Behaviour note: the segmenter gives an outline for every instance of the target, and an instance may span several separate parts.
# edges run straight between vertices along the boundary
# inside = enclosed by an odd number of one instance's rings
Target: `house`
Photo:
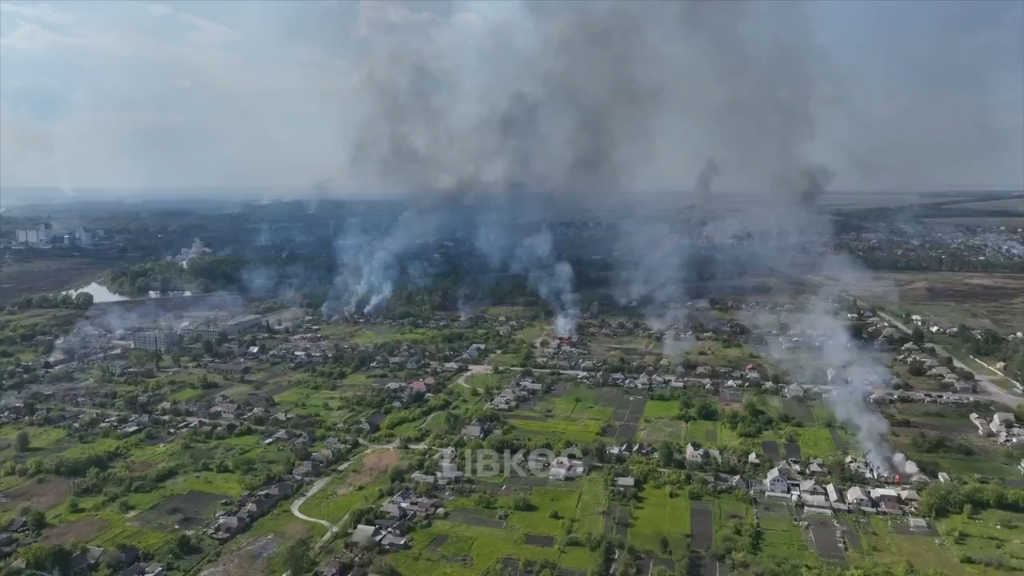
[[[243,532],[248,525],[247,518],[236,516],[220,516],[208,533],[214,540],[226,541]]]
[[[376,542],[378,535],[378,529],[374,526],[361,524],[357,526],[349,540],[351,542],[358,545],[368,545]]]
[[[321,468],[319,463],[312,461],[302,461],[293,469],[292,473],[293,477],[299,480],[302,480],[319,476]]]
[[[778,494],[789,494],[789,482],[783,471],[781,471],[779,467],[774,467],[768,473],[765,482],[765,488],[767,492]]]
[[[585,467],[582,460],[570,459],[563,456],[559,456],[554,459],[549,470],[549,478],[555,480],[562,480],[578,478],[585,474]]]
[[[484,427],[477,421],[474,422],[464,427],[461,432],[462,436],[473,439],[483,439],[485,435]]]
[[[951,478],[947,473],[943,472],[939,472],[937,476],[939,481],[942,483],[947,483],[951,482]],[[1024,461],[1022,461],[1021,466],[1022,472],[1024,472]]]
[[[699,448],[690,442],[686,447],[686,462],[702,463],[707,455],[707,451],[703,448]]]
[[[741,475],[734,475],[729,480],[729,486],[737,490],[750,491],[750,482]]]
[[[1007,430],[1015,424],[1015,417],[1013,413],[1002,412],[994,414],[990,427],[993,433],[998,434]]]
[[[974,392],[974,385],[971,383],[963,381],[957,381],[953,386],[955,392],[962,394],[969,394]]]
[[[390,533],[386,533],[377,540],[380,546],[388,550],[403,550],[409,548],[409,538],[405,536],[402,536]]]
[[[916,505],[921,500],[920,496],[917,491],[910,489],[899,492],[899,495],[904,504],[910,506]]]
[[[754,465],[760,465],[761,462],[756,452],[751,452],[748,456],[747,460],[749,464]]]
[[[853,487],[847,490],[845,497],[847,503],[854,506],[867,507],[873,507],[873,503],[867,492],[862,487]]]
[[[834,504],[844,504],[845,501],[842,494],[835,484],[831,483],[825,486],[826,495],[829,501]]]
[[[825,495],[813,494],[804,494],[802,493],[799,498],[806,507],[826,509],[830,507],[828,499]]]
[[[615,481],[615,486],[617,490],[628,493],[632,492],[635,487],[635,479],[632,477],[618,477]]]
[[[875,488],[870,491],[870,498],[877,503],[882,508],[888,510],[898,510],[900,503],[900,496],[895,490],[886,488]]]
[[[783,391],[785,396],[792,398],[800,398],[804,397],[805,393],[805,388],[799,384],[792,384],[785,387]]]
[[[363,429],[372,434],[378,432],[379,432],[381,425],[386,418],[385,414],[379,412],[375,412],[365,419],[362,424]]]
[[[134,565],[139,559],[139,551],[136,547],[128,545],[123,547],[116,551],[110,550],[103,555],[102,562],[107,565],[118,568],[125,568]]]
[[[70,573],[74,574],[91,571],[97,567],[105,552],[104,549],[88,545],[85,549],[75,554],[70,558],[69,563]]]
[[[822,496],[826,495],[827,491],[813,480],[802,480],[799,485],[800,492],[803,496],[804,494]]]

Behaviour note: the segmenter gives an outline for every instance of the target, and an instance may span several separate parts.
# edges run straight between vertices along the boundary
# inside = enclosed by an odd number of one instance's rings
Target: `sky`
[[[40,3],[2,0],[0,4],[0,186],[134,189],[165,187],[271,187],[310,188],[329,180],[337,190],[372,189],[380,175],[359,171],[359,154],[381,93],[368,90],[367,75],[392,71],[371,67],[373,48],[399,46],[426,54],[442,69],[457,68],[458,85],[446,85],[445,123],[479,117],[488,87],[497,84],[503,89],[533,78],[494,54],[495,38],[506,38],[504,47],[530,45],[531,33],[520,2],[349,2],[85,1]],[[1024,1],[965,1],[813,2],[798,6],[807,22],[813,54],[813,128],[799,143],[801,154],[835,170],[834,188],[848,190],[1024,189]],[[722,186],[738,190],[757,186],[758,170],[729,169],[730,143],[708,121],[711,97],[700,91],[703,77],[665,84],[671,94],[644,117],[674,120],[654,123],[643,136],[651,149],[628,159],[635,169],[620,184],[645,190],[690,187],[710,149],[725,157]],[[760,38],[772,38],[771,13],[765,24],[744,25]],[[761,111],[735,138],[753,133],[766,112]],[[744,102],[756,102],[757,88],[747,82]],[[562,7],[571,19],[582,1]],[[772,1],[757,8],[774,11]],[[412,94],[416,85],[400,84]]]

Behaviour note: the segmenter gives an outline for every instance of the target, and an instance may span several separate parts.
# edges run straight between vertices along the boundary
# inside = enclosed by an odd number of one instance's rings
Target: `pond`
[[[75,290],[70,290],[64,293],[74,296],[80,293],[88,293],[92,295],[94,303],[104,303],[128,300],[129,298],[112,292],[106,287],[98,283],[94,282],[82,288]]]
[[[94,282],[80,289],[66,291],[65,293],[73,296],[83,292],[92,294],[94,303],[105,303],[129,300],[133,299],[113,292],[101,284]],[[146,297],[136,299],[189,296],[193,295],[190,291],[161,293],[156,291],[150,291]]]

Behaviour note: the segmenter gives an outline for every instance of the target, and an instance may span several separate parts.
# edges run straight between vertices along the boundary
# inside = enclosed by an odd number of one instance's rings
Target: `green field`
[[[577,482],[581,489],[576,510],[576,522],[574,532],[581,535],[600,536],[604,531],[604,512],[608,509],[609,498],[608,491],[601,476],[592,474]]]
[[[686,441],[686,434],[687,426],[685,422],[678,420],[654,419],[656,420],[646,421],[642,423],[642,441],[650,443],[655,443],[666,440],[668,441],[682,443]]]
[[[818,458],[826,459],[841,455],[833,440],[829,430],[821,427],[807,427],[799,429],[799,442],[803,458]]]
[[[558,437],[574,441],[592,441],[598,438],[602,429],[602,423],[592,420],[583,419],[576,421],[570,421],[548,420],[544,421],[524,420],[512,418],[511,421],[520,433],[526,435],[538,435]]]
[[[718,442],[718,422],[710,421],[692,421],[687,424],[686,429],[687,434],[686,438],[688,442],[698,442],[703,445],[708,446],[715,446]]]
[[[672,419],[679,411],[679,402],[674,400],[649,400],[646,404],[644,409],[643,416],[646,419]]]
[[[640,503],[632,505],[632,515],[633,521],[628,532],[629,542],[641,549],[655,552],[662,553],[661,542],[662,537],[667,538],[670,551],[683,551],[687,549],[690,530],[690,501],[687,492],[677,492],[674,496],[670,496],[668,489],[651,489],[643,490]]]

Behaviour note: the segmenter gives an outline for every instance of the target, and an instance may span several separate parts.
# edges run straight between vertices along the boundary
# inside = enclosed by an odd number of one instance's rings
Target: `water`
[[[104,286],[98,283],[94,282],[82,288],[75,290],[70,290],[64,293],[74,296],[81,292],[92,294],[94,303],[104,303],[128,300],[129,298],[114,293]]]
[[[94,282],[82,288],[75,290],[66,291],[65,293],[74,296],[79,293],[83,292],[92,294],[94,303],[105,303],[123,301],[133,299],[112,292],[106,287],[98,283]],[[192,291],[178,291],[163,293],[154,291],[150,291],[145,297],[135,298],[136,299],[173,297],[185,297],[192,296]]]

